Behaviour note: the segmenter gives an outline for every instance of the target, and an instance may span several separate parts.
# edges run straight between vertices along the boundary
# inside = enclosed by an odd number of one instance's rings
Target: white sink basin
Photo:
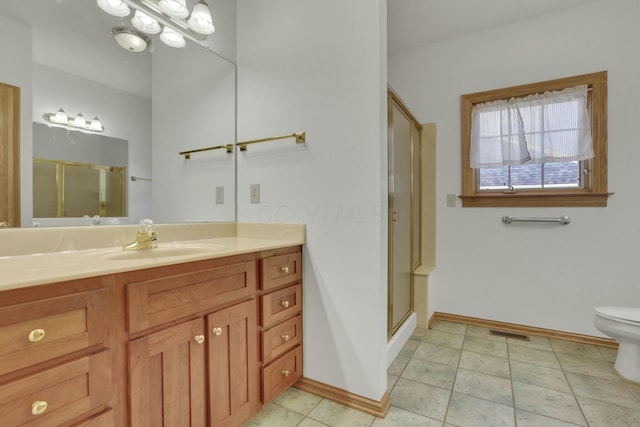
[[[131,260],[158,259],[166,258],[205,254],[216,250],[216,245],[196,246],[181,246],[173,245],[171,246],[160,246],[156,248],[124,251],[103,255],[102,258],[106,260],[122,261]]]

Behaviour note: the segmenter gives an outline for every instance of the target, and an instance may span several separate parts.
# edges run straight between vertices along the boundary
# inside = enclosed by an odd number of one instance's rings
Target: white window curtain
[[[470,151],[470,168],[500,168],[504,166],[536,163],[565,162],[590,159],[594,157],[591,129],[588,107],[588,86],[582,85],[558,91],[473,105],[472,111],[472,121]]]

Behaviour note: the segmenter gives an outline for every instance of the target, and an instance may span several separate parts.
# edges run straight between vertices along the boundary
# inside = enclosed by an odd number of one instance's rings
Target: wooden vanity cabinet
[[[262,404],[266,405],[286,389],[297,382],[302,375],[302,260],[301,246],[262,253],[261,263],[261,275],[259,296],[261,317],[260,327],[261,339],[261,387]]]
[[[302,286],[301,246],[138,270],[85,279],[0,291],[0,426],[130,427],[183,426],[237,427],[243,424],[302,375]]]
[[[113,319],[111,315],[113,300],[113,283],[107,276],[48,285],[38,286],[3,291],[0,296],[0,423],[3,427],[27,425],[32,426],[90,425],[101,426],[97,422],[99,414],[112,414],[113,346]]]
[[[259,399],[258,383],[259,379],[257,344],[255,338],[257,329],[255,296],[257,280],[256,256],[252,254],[208,261],[191,263],[129,274],[126,286],[129,331],[134,337],[129,342],[129,370],[130,422],[132,426],[239,426],[257,412]]]

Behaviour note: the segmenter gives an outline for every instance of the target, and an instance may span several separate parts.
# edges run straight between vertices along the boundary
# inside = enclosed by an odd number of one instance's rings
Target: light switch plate
[[[215,192],[216,202],[218,205],[224,204],[224,186],[216,186]]]
[[[260,184],[250,184],[250,203],[260,203]]]
[[[456,194],[447,194],[447,207],[456,207],[456,204],[457,198]]]

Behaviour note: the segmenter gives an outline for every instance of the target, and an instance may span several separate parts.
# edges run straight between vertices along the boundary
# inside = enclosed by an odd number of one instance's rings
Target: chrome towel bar
[[[506,224],[509,224],[513,222],[551,222],[560,224],[565,225],[569,224],[571,220],[569,216],[564,216],[555,218],[551,217],[524,217],[504,216],[501,221]]]

